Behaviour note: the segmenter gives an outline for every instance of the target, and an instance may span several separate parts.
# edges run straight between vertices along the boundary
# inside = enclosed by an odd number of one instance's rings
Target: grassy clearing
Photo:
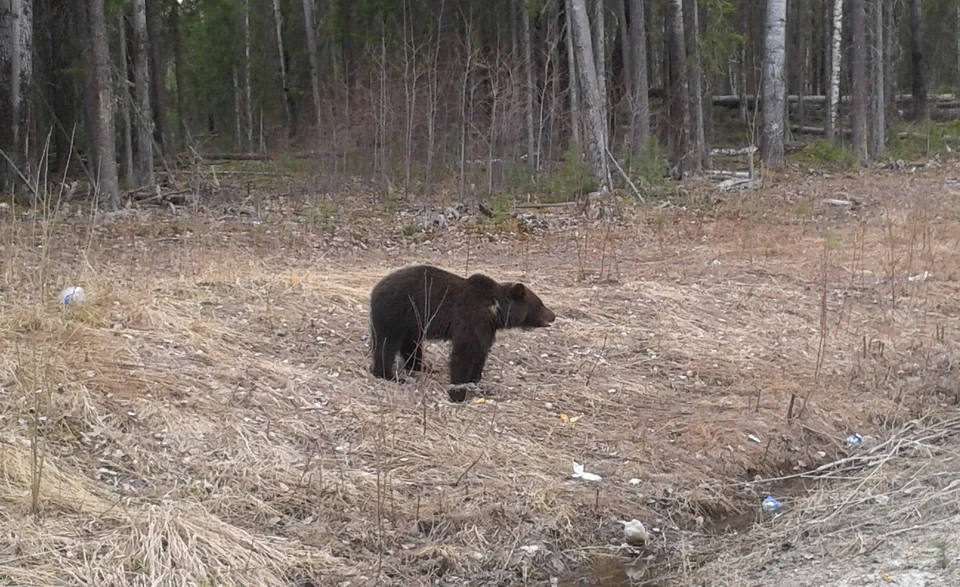
[[[23,584],[306,585],[355,584],[543,584],[552,577],[567,585],[617,580],[692,581],[717,555],[711,548],[725,528],[747,529],[768,490],[789,498],[799,490],[777,482],[747,483],[812,469],[845,456],[841,441],[852,431],[882,438],[920,416],[933,428],[956,400],[958,252],[960,217],[950,174],[923,171],[830,179],[797,178],[699,210],[637,208],[618,224],[588,223],[579,217],[544,214],[552,228],[546,236],[482,232],[464,224],[417,239],[392,218],[375,222],[377,205],[338,203],[318,224],[311,194],[285,211],[258,205],[256,214],[171,215],[167,209],[96,221],[74,211],[46,220],[5,209],[0,233],[0,522],[6,528],[0,582]],[[403,387],[375,380],[367,374],[366,317],[368,289],[390,269],[412,262],[432,262],[462,273],[483,271],[501,280],[525,279],[558,314],[555,328],[500,335],[485,373],[488,400],[454,407],[444,400],[446,346],[430,344],[425,358],[438,371]],[[640,519],[654,536],[645,547],[623,547],[621,520]],[[77,307],[57,308],[56,293],[67,284],[84,286],[90,299]],[[821,203],[842,192],[864,203],[853,212]],[[595,484],[571,479],[573,460],[603,478]]]

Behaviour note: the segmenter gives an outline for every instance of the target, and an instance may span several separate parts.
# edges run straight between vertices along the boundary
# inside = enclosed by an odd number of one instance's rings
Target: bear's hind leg
[[[394,370],[396,354],[400,351],[400,344],[398,340],[386,339],[387,340],[377,341],[373,344],[371,373],[376,377],[389,380],[397,377]]]
[[[419,372],[423,370],[423,355],[422,344],[414,338],[410,337],[403,342],[400,348],[400,353],[403,360],[403,368],[412,372]]]

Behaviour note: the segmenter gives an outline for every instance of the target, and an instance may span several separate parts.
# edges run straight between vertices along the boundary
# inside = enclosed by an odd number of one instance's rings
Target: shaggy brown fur
[[[395,355],[400,352],[404,368],[410,371],[422,371],[422,343],[426,340],[450,340],[452,344],[449,365],[450,382],[453,386],[479,382],[497,330],[509,328],[532,328],[547,327],[557,317],[532,290],[520,283],[500,283],[480,273],[465,278],[432,266],[421,265],[401,269],[385,277],[372,289],[370,313],[372,360],[371,372],[379,378],[392,379],[398,376],[394,373]],[[465,392],[452,389],[450,393],[452,401],[463,401]]]

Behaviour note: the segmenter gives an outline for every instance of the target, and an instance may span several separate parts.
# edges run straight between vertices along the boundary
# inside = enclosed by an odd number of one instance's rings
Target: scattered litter
[[[572,464],[573,470],[572,477],[576,478],[580,478],[586,481],[600,481],[602,478],[598,475],[584,471],[584,466],[574,461]]]
[[[755,443],[760,444],[761,440],[756,436],[752,434],[748,434],[747,436],[748,440],[749,440]]]
[[[930,275],[928,271],[924,271],[921,273],[916,275],[910,276],[907,278],[909,282],[922,283],[928,279]]]
[[[771,496],[767,496],[763,501],[761,506],[764,512],[773,513],[779,512],[782,508],[782,504],[777,500]]]
[[[67,305],[74,303],[78,303],[85,300],[85,293],[83,288],[78,286],[67,286],[59,295],[60,304]]]
[[[649,534],[641,522],[635,519],[628,521],[618,520],[618,522],[624,525],[624,535],[628,544],[635,544],[633,545],[645,544],[649,539]]]
[[[524,546],[520,546],[519,549],[528,555],[532,555],[540,550],[540,545],[526,545]]]
[[[571,417],[564,413],[560,413],[559,417],[563,422],[572,424],[577,422],[582,416],[577,416]]]
[[[638,478],[632,478],[627,482],[631,485],[639,485],[641,482],[642,481]]]
[[[855,433],[848,436],[845,440],[845,444],[849,450],[850,449],[855,448],[861,446],[863,439],[861,435]]]

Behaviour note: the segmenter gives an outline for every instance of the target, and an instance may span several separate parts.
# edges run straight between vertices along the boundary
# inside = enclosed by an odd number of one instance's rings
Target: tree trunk
[[[567,56],[569,80],[569,90],[571,121],[571,138],[578,150],[583,148],[581,136],[582,121],[580,110],[579,81],[578,69],[576,59],[571,11],[571,0],[566,0],[564,9],[565,17]]]
[[[96,142],[93,149],[97,152],[97,166],[93,171],[98,181],[100,196],[112,209],[118,209],[120,204],[114,137],[113,102],[110,79],[111,60],[110,62],[104,0],[89,0],[89,28],[92,39],[93,51],[93,72],[97,99],[96,106]]]
[[[100,139],[98,135],[99,129],[98,117],[99,113],[96,70],[96,61],[90,51],[79,51],[77,56],[78,64],[83,68],[83,116],[86,138],[85,151],[87,167],[86,172],[91,183],[99,183],[99,149]],[[78,47],[90,47],[93,43],[93,35],[90,27],[89,0],[73,0],[74,23],[77,43]]]
[[[150,101],[154,126],[154,139],[159,146],[164,159],[170,155],[170,149],[166,119],[166,94],[165,90],[166,74],[166,63],[163,56],[163,40],[161,32],[158,0],[146,0],[146,7],[147,43],[149,58],[150,88]],[[178,0],[173,0],[172,4],[176,4]]]
[[[316,130],[319,146],[319,140],[321,133],[322,107],[320,93],[320,60],[317,35],[317,26],[315,16],[314,0],[303,0],[306,33],[310,65],[310,70],[313,101],[316,119]]]
[[[630,101],[630,94],[635,84],[633,79],[635,72],[633,64],[633,56],[631,51],[630,40],[629,24],[627,20],[626,0],[615,0],[616,4],[617,16],[620,33],[620,37],[622,58],[622,66],[624,74],[624,83],[627,91],[628,105]]]
[[[285,127],[288,139],[295,135],[295,128],[293,118],[293,111],[292,98],[288,81],[287,72],[287,53],[285,49],[283,38],[283,17],[281,5],[281,0],[273,0],[274,12],[280,69],[282,89],[284,99]]]
[[[116,88],[119,93],[117,101],[119,107],[122,124],[123,174],[128,186],[135,181],[135,171],[133,159],[133,138],[131,108],[131,101],[128,60],[125,10],[119,10],[118,15],[119,47],[119,74]]]
[[[184,99],[183,67],[182,44],[180,29],[179,2],[173,1],[171,9],[171,34],[173,38],[174,48],[174,58],[175,80],[177,89],[176,93],[177,107],[177,114],[179,130],[179,143],[181,148],[185,148],[187,144],[188,132],[187,112],[185,108]]]
[[[866,25],[865,0],[851,0],[852,50],[852,138],[854,151],[859,161],[864,162],[868,159],[867,117],[868,99]]]
[[[522,22],[521,40],[523,47],[523,65],[525,73],[526,89],[525,87],[527,162],[531,174],[535,174],[538,158],[535,140],[536,130],[534,126],[534,109],[536,88],[534,77],[534,64],[532,56],[530,10],[534,8],[525,1],[521,6]]]
[[[885,116],[886,107],[885,98],[884,65],[888,57],[885,53],[884,30],[884,0],[871,0],[871,5],[872,28],[873,32],[871,45],[872,95],[872,118],[870,128],[870,155],[874,158],[881,157],[885,152],[886,127]]]
[[[630,40],[634,70],[632,77],[633,84],[631,94],[631,142],[634,155],[640,155],[646,152],[650,134],[649,89],[647,63],[647,35],[644,11],[643,0],[629,0]]]
[[[603,136],[609,141],[609,115],[607,85],[605,31],[605,0],[594,0],[594,12],[593,29],[591,35],[594,55],[598,89],[600,98],[600,110],[603,127]]]
[[[240,82],[236,64],[232,68],[232,74],[234,94],[235,122],[235,134],[236,146],[238,151],[243,151],[243,145],[242,104]]]
[[[77,38],[72,31],[72,12],[65,1],[50,8],[50,68],[52,79],[57,80],[57,87],[50,89],[49,94],[53,110],[53,147],[55,159],[53,167],[53,177],[62,177],[67,170],[67,165],[71,162],[72,150],[77,146],[72,142],[78,111],[76,100],[78,96],[76,92],[75,76],[66,74],[77,67],[76,58],[78,52],[75,50]]]
[[[573,30],[573,38],[580,83],[585,99],[584,121],[587,138],[586,144],[588,157],[601,192],[610,188],[610,172],[606,153],[607,141],[603,119],[603,101],[601,96],[592,45],[589,19],[584,0],[569,0]]]
[[[923,51],[923,5],[922,0],[910,0],[910,8],[911,12],[910,23],[911,81],[913,105],[912,117],[916,121],[926,120],[929,116],[927,101],[927,87],[925,65]],[[955,30],[954,34],[958,34]]]
[[[839,108],[840,71],[842,54],[841,45],[843,25],[843,0],[833,0],[832,27],[832,34],[831,41],[827,115],[825,123],[826,139],[831,142],[835,139]]]
[[[154,132],[152,111],[150,99],[148,32],[145,0],[133,0],[134,42],[134,58],[133,63],[136,100],[135,106],[137,151],[137,174],[136,181],[137,187],[155,185],[153,157],[153,146]]]
[[[255,152],[253,137],[253,114],[251,80],[251,66],[250,25],[250,0],[245,0],[244,7],[244,37],[245,49],[244,72],[245,113],[247,148],[250,152]]]
[[[671,175],[676,179],[682,179],[685,171],[689,140],[688,123],[689,88],[687,78],[683,10],[683,0],[668,0],[665,28],[667,56],[667,81],[668,139],[671,169]]]
[[[699,47],[699,19],[698,0],[690,0],[690,15],[687,42],[692,63],[690,70],[693,85],[690,98],[691,104],[691,131],[693,138],[691,167],[693,171],[700,172],[706,164],[707,155],[704,120],[703,72]]]
[[[13,164],[0,157],[0,189],[6,190],[21,184],[21,175],[29,179],[33,176],[31,150],[34,146],[33,121],[34,96],[33,91],[33,0],[9,0],[0,6],[0,95],[0,147]]]
[[[764,43],[763,76],[763,126],[761,138],[761,157],[765,166],[776,168],[782,167],[785,163],[784,154],[785,82],[784,72],[786,21],[786,0],[767,0],[766,28]]]

